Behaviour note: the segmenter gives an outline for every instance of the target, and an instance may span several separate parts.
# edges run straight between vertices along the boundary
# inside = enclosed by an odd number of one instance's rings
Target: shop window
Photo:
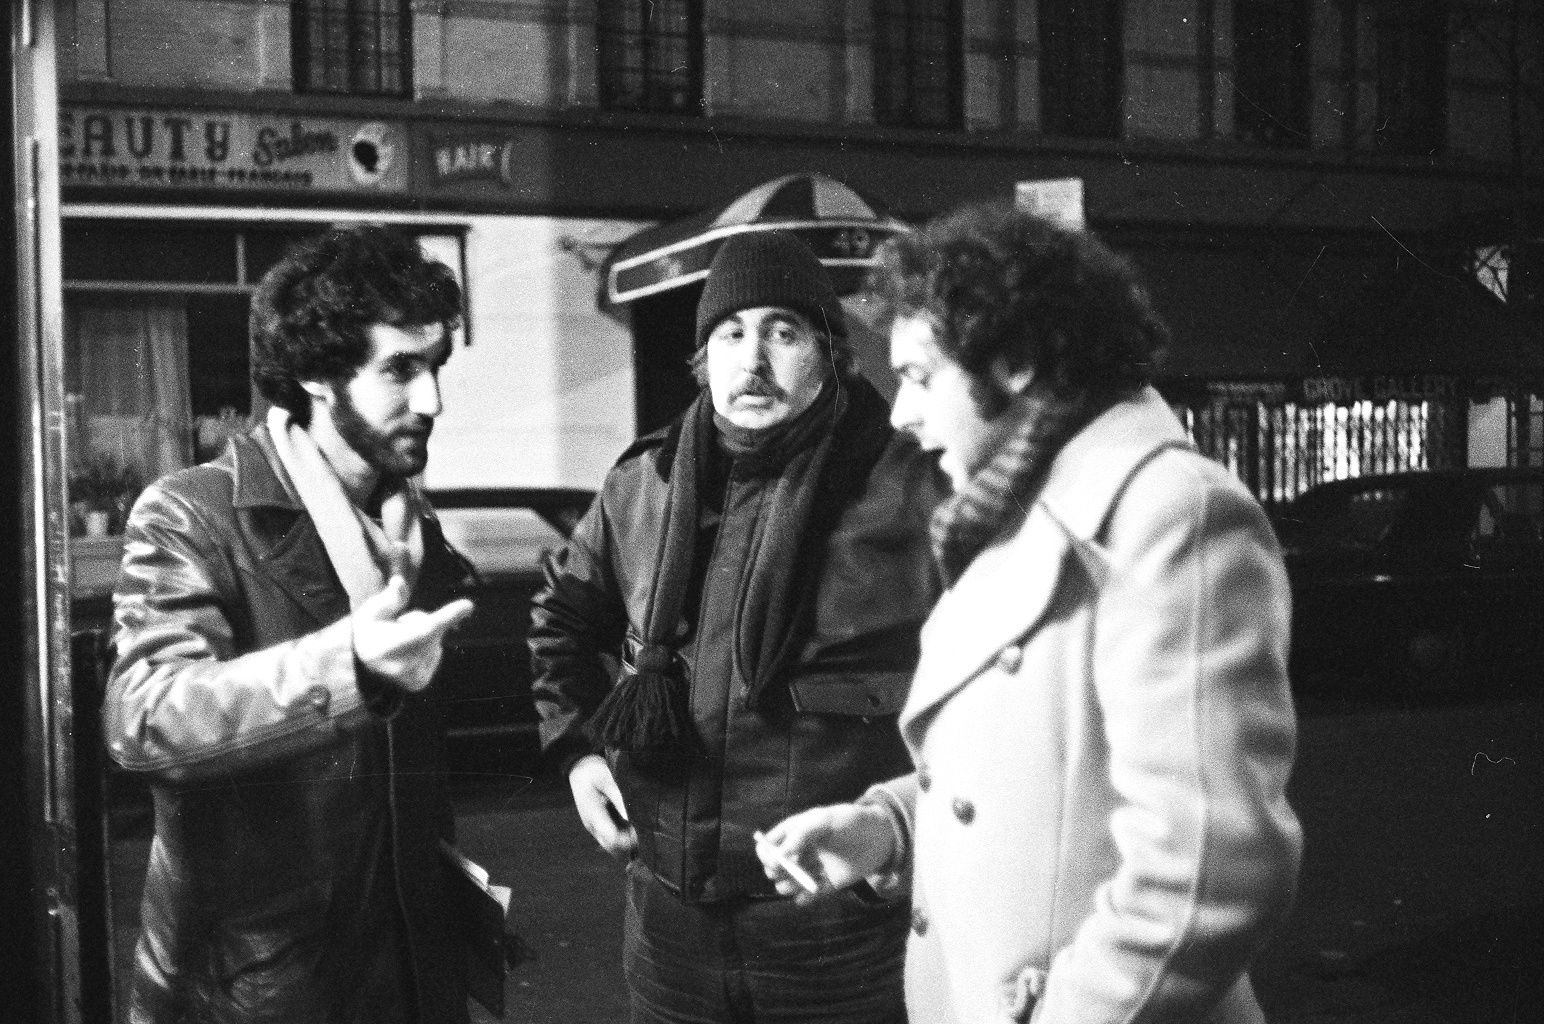
[[[411,23],[409,0],[295,0],[291,6],[292,49],[295,85],[298,92],[390,96],[405,96],[410,93]]]
[[[193,285],[235,285],[238,281],[237,249],[230,229],[194,225],[167,225],[152,231],[128,232],[108,221],[74,221],[67,235],[63,258],[63,273],[66,281],[117,281],[160,282]]]
[[[874,0],[874,117],[880,125],[920,128],[955,129],[962,125],[961,72],[961,6],[958,0]]]
[[[702,0],[599,0],[597,29],[599,92],[601,106],[608,109],[678,114],[700,114],[702,93]]]
[[[1048,135],[1093,138],[1118,138],[1121,131],[1119,115],[1123,85],[1122,21],[1119,0],[1038,0],[1042,129]]]
[[[1181,406],[1177,412],[1200,451],[1231,469],[1262,503],[1270,505],[1291,500],[1311,486],[1326,481],[1377,474],[1448,468],[1462,465],[1465,436],[1465,406],[1458,403],[1399,399],[1330,403],[1238,401],[1224,396]]]
[[[1374,135],[1376,146],[1389,152],[1416,155],[1434,155],[1444,150],[1446,133],[1446,18],[1443,0],[1381,0],[1377,8],[1376,34],[1377,72],[1377,117]]]
[[[179,296],[87,293],[74,295],[66,310],[66,382],[72,441],[71,497],[78,531],[99,534],[118,533],[127,508],[144,482],[190,463],[193,452],[185,301]]]
[[[1241,140],[1274,147],[1300,147],[1308,145],[1309,28],[1307,4],[1301,0],[1235,0],[1233,11],[1235,68],[1233,105],[1235,136]]]
[[[65,278],[65,374],[71,448],[72,525],[76,533],[117,533],[139,488],[163,474],[217,456],[231,436],[247,431],[259,406],[251,389],[248,326],[251,294],[262,277],[294,242],[323,228],[322,224],[225,225],[73,220],[65,225],[63,255]],[[461,233],[444,229],[415,231],[425,251],[464,278]]]

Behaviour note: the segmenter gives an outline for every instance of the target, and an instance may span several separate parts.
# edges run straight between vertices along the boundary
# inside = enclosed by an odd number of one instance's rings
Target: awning
[[[786,175],[765,183],[722,205],[684,219],[647,229],[621,243],[605,263],[605,301],[610,304],[625,303],[701,281],[724,238],[751,231],[784,230],[803,238],[830,272],[838,293],[847,294],[859,288],[880,242],[908,228],[905,223],[885,215],[851,189],[824,174],[805,172]]]
[[[1323,359],[1328,369],[1341,374],[1372,373],[1409,374],[1442,373],[1471,378],[1518,375],[1537,376],[1542,364],[1537,331],[1529,332],[1522,316],[1481,285],[1472,275],[1445,271],[1415,259],[1405,259],[1396,268],[1356,285],[1329,318],[1324,331]]]
[[[1358,377],[1370,375],[1438,375],[1475,383],[1495,377],[1536,377],[1541,370],[1540,332],[1477,282],[1434,254],[1412,255],[1391,243],[1386,247],[1292,244],[1270,239],[1237,240],[1222,246],[1188,246],[1143,239],[1125,247],[1141,268],[1159,310],[1172,330],[1172,342],[1160,369],[1165,383]]]

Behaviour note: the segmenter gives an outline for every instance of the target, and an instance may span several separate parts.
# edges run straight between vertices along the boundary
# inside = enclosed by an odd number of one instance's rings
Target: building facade
[[[593,486],[636,429],[658,418],[647,397],[684,374],[677,350],[694,291],[611,303],[602,280],[610,252],[643,228],[701,213],[780,175],[814,172],[839,181],[897,218],[914,222],[968,199],[1011,196],[1020,181],[1079,179],[1088,223],[1142,267],[1175,334],[1162,381],[1204,447],[1234,467],[1267,501],[1288,497],[1320,478],[1385,469],[1538,458],[1540,327],[1518,311],[1538,297],[1544,175],[1544,9],[1525,0],[848,0],[452,0],[75,0],[58,8],[67,311],[81,447],[109,477],[116,451],[165,449],[165,463],[199,456],[252,410],[245,384],[245,296],[288,238],[330,222],[369,218],[408,224],[464,274],[469,296],[467,342],[446,372],[447,399],[431,486]],[[172,367],[149,375],[131,405],[118,362]]]

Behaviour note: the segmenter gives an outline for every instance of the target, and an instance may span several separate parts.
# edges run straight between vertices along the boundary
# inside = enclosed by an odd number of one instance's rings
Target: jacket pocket
[[[319,964],[326,951],[325,935],[332,891],[331,880],[323,878],[272,897],[254,912],[226,918],[216,924],[214,967],[220,989],[234,1006],[266,1012],[274,1004],[305,1006],[310,1002],[307,996],[319,978]]]
[[[912,676],[910,671],[867,672],[859,676],[833,673],[804,675],[788,683],[795,709],[800,713],[871,717],[897,715],[904,707]]]

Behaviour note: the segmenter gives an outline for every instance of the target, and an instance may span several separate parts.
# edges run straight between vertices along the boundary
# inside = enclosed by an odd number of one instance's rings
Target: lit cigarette
[[[810,893],[817,893],[819,889],[817,882],[806,870],[775,845],[761,831],[755,831],[752,836],[756,842],[771,853],[779,865],[803,888]]]

